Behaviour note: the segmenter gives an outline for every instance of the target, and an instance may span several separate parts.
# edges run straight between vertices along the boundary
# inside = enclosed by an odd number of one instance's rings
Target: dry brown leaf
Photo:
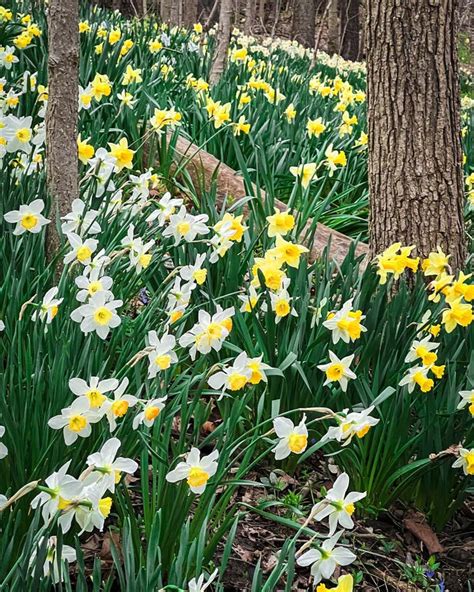
[[[439,553],[443,552],[444,550],[437,536],[427,522],[422,514],[417,512],[412,512],[403,521],[404,527],[426,546],[426,548],[430,554]]]

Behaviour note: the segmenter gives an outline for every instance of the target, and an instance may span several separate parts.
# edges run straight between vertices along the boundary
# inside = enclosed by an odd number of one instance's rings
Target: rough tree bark
[[[210,74],[210,84],[215,85],[219,80],[225,68],[231,35],[232,26],[233,0],[221,0],[220,6],[219,23],[217,37],[217,45],[215,55]]]
[[[251,34],[255,19],[256,5],[256,0],[247,0],[246,2],[245,17],[244,28],[244,32],[247,36]]]
[[[328,53],[331,55],[338,52],[339,47],[339,33],[338,10],[338,0],[329,0],[328,17]]]
[[[315,40],[315,20],[316,16],[315,9],[315,0],[295,0],[293,11],[293,38],[306,47],[313,48]]]
[[[360,25],[359,14],[359,0],[343,0],[341,7],[341,54],[344,59],[356,61],[358,57],[359,53]]]
[[[457,49],[457,0],[367,0],[367,63],[369,150],[370,232],[371,254],[379,253],[394,242],[400,241],[406,245],[416,244],[418,256],[426,256],[439,245],[450,255],[452,268],[459,269],[463,264],[466,253],[464,229],[462,159],[460,127],[460,100]]]
[[[183,25],[188,27],[192,27],[192,25],[196,23],[198,19],[198,0],[183,0]]]
[[[59,233],[60,217],[69,212],[72,201],[79,196],[78,177],[78,154],[77,141],[79,66],[79,0],[50,0],[48,7],[48,78],[49,96],[46,114],[46,150],[47,185],[52,202],[51,213],[54,221],[48,226],[47,241],[47,254],[50,259],[56,254],[61,244],[61,238]]]

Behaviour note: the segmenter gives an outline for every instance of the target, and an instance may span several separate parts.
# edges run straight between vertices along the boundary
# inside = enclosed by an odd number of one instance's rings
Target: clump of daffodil
[[[418,270],[419,258],[410,257],[411,253],[415,247],[413,246],[402,247],[401,243],[394,243],[381,254],[376,256],[375,260],[377,265],[377,273],[380,278],[380,282],[382,285],[386,283],[390,273],[396,281],[398,280],[403,272],[407,269],[409,269],[414,272]]]

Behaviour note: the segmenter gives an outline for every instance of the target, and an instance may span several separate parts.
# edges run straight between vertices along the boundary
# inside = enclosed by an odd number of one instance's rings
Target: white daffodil
[[[109,256],[105,255],[105,251],[106,250],[102,249],[96,253],[89,264],[85,268],[82,275],[91,275],[92,271],[98,269],[101,275],[105,267],[109,264],[111,260]]]
[[[8,46],[2,47],[0,53],[0,63],[6,70],[10,70],[12,67],[12,65],[19,62],[19,58],[15,54],[15,47],[6,45]]]
[[[218,463],[217,461],[219,454],[218,450],[214,450],[211,454],[201,458],[199,449],[193,447],[186,457],[185,462],[179,462],[175,469],[169,472],[166,476],[166,480],[171,483],[175,483],[182,480],[186,479],[191,491],[196,494],[200,494],[204,492],[206,486],[208,481],[217,471]]]
[[[158,201],[157,205],[157,209],[150,214],[146,220],[148,222],[153,222],[158,219],[158,226],[161,227],[165,225],[169,220],[171,216],[175,213],[176,209],[181,207],[183,203],[183,199],[172,198],[170,193],[165,193],[162,198]]]
[[[119,382],[116,378],[102,380],[98,377],[93,376],[89,379],[89,383],[80,378],[71,378],[68,383],[70,389],[75,396],[84,398],[87,400],[90,409],[99,410],[107,399],[105,392],[106,393],[113,391],[118,388]]]
[[[130,251],[129,256],[130,264],[130,268],[135,267],[135,271],[139,274],[145,269],[148,268],[152,258],[152,254],[148,251],[154,246],[155,242],[154,240],[151,240],[146,243],[143,243],[140,238],[140,242],[135,243],[135,249]]]
[[[181,278],[176,278],[174,283],[168,294],[168,308],[173,309],[179,307],[187,307],[191,299],[192,291],[195,289],[196,285],[194,282],[188,282],[184,284],[181,283]]]
[[[175,245],[176,246],[183,240],[190,242],[194,241],[198,235],[203,235],[209,233],[209,229],[206,223],[209,217],[205,214],[201,214],[196,216],[189,214],[184,206],[181,206],[179,213],[170,215],[169,224],[163,232],[163,237],[174,237]]]
[[[8,454],[8,449],[4,443],[0,442],[0,459],[1,459],[5,458]],[[5,427],[0,425],[0,438],[4,437],[5,431]]]
[[[365,317],[360,310],[354,311],[352,305],[352,299],[345,303],[341,309],[335,313],[329,314],[327,320],[321,324],[332,332],[332,340],[335,345],[340,339],[347,343],[354,341],[360,338],[362,332],[368,330],[360,323]]]
[[[474,475],[474,448],[470,449],[460,448],[458,454],[460,455],[452,465],[453,468],[462,468],[465,475]]]
[[[164,397],[147,401],[143,410],[135,416],[134,420],[132,425],[133,429],[137,429],[142,423],[147,427],[151,427],[154,423],[156,419],[160,414],[162,410],[165,406],[165,402],[167,398],[167,396]]]
[[[177,363],[178,359],[177,355],[173,350],[176,344],[176,338],[172,335],[166,334],[160,339],[155,331],[149,331],[148,336],[148,344],[154,349],[148,353],[149,364],[148,373],[148,378],[154,378],[161,371],[170,368],[171,364]]]
[[[245,313],[249,313],[254,310],[257,305],[260,296],[257,292],[254,286],[249,285],[248,293],[238,295],[238,298],[242,301],[242,305],[239,312]]]
[[[61,218],[64,221],[61,227],[63,233],[67,235],[71,233],[76,233],[83,236],[89,234],[97,234],[101,232],[101,228],[99,224],[96,220],[99,212],[95,210],[86,210],[86,204],[80,199],[78,198],[72,201],[72,211]]]
[[[438,349],[440,343],[431,342],[431,335],[429,335],[420,340],[414,340],[405,359],[405,363],[409,363],[421,358],[423,365],[427,366],[430,365],[436,361],[437,357],[433,352]]]
[[[55,297],[58,292],[58,287],[54,287],[47,291],[39,308],[37,311],[33,312],[31,319],[35,322],[38,318],[42,321],[46,321],[47,324],[50,324],[56,315],[58,311],[59,305],[63,302],[63,298],[57,299]]]
[[[86,397],[79,397],[69,407],[61,409],[61,414],[53,417],[48,422],[48,426],[54,429],[63,429],[64,442],[69,446],[74,443],[78,437],[87,438],[91,433],[91,424],[100,421],[101,415],[95,412],[90,409],[89,402]]]
[[[67,235],[68,241],[72,249],[72,250],[64,256],[64,264],[68,264],[77,261],[86,266],[91,263],[92,256],[98,245],[98,240],[90,238],[84,240],[77,234],[72,232]]]
[[[132,474],[138,469],[138,464],[132,459],[121,457],[116,458],[117,453],[121,445],[119,438],[110,438],[102,447],[99,452],[94,453],[88,456],[87,461],[87,465],[93,467],[93,471],[90,476],[94,478],[111,492],[114,493],[116,484],[120,479],[122,473]]]
[[[354,354],[340,359],[330,349],[328,353],[331,361],[325,364],[319,365],[316,367],[326,373],[326,380],[324,383],[324,387],[332,382],[339,382],[340,385],[343,392],[346,392],[349,379],[357,379],[356,374],[349,368],[354,358]]]
[[[342,528],[351,529],[355,526],[351,516],[355,510],[355,503],[360,500],[366,497],[366,492],[352,492],[346,495],[349,484],[349,477],[346,473],[342,473],[336,480],[333,486],[326,494],[325,499],[315,505],[312,512],[316,521],[321,521],[329,516],[329,534],[331,535],[335,533],[339,524]]]
[[[216,569],[208,578],[207,582],[205,582],[205,577],[202,573],[198,578],[194,578],[188,582],[188,588],[189,592],[204,592],[208,588],[218,575],[218,569]]]
[[[63,511],[58,520],[58,522],[64,534],[70,530],[74,518],[79,526],[82,532],[92,532],[94,529],[103,530],[105,520],[108,516],[110,512],[112,504],[112,497],[103,497],[106,491],[103,483],[96,481],[88,485],[84,485],[81,494],[75,497],[62,499],[59,508]]]
[[[109,300],[107,294],[103,292],[98,292],[91,297],[88,303],[79,307],[72,312],[70,316],[73,321],[81,323],[81,331],[86,334],[95,331],[101,339],[106,339],[111,329],[117,327],[122,322],[116,311],[117,308],[122,306],[123,302],[120,300]]]
[[[109,428],[112,433],[117,428],[117,419],[125,416],[129,408],[134,406],[138,401],[137,397],[126,393],[125,392],[128,386],[129,382],[128,378],[124,378],[114,390],[112,399],[107,398],[104,402],[101,410],[106,417],[109,423]]]
[[[43,200],[37,199],[27,205],[20,205],[19,210],[13,210],[4,214],[5,221],[17,224],[13,232],[14,235],[20,235],[26,232],[39,233],[45,225],[51,221],[45,218],[41,213],[45,206]]]
[[[97,267],[92,269],[86,267],[83,274],[75,279],[75,284],[80,289],[75,298],[80,302],[85,302],[96,293],[103,292],[107,294],[107,297],[111,297],[112,293],[110,290],[113,284],[113,279],[110,277],[101,275],[101,269]]]
[[[57,553],[57,539],[54,535],[47,540],[46,551],[46,558],[43,567],[43,576],[46,578],[49,574],[54,584],[64,581],[64,573],[68,568],[64,566],[64,562],[68,563],[68,564],[76,561],[76,552],[74,548],[68,545],[62,544],[61,549],[61,556],[58,560]],[[29,564],[31,566],[35,565],[36,560],[39,549],[43,547],[45,538],[41,538],[38,543],[36,550],[32,553]]]
[[[234,313],[233,306],[231,308],[217,312],[212,316],[205,311],[199,310],[198,317],[198,321],[189,332],[185,333],[179,340],[179,344],[183,347],[190,347],[190,356],[193,361],[196,357],[197,352],[204,354],[209,353],[213,348],[216,352],[220,350],[225,339],[229,335],[232,325],[231,317]]]
[[[67,474],[71,461],[67,461],[58,471],[53,472],[45,481],[45,487],[49,491],[43,491],[36,496],[31,502],[31,507],[35,509],[42,506],[42,515],[46,525],[58,510],[61,499],[71,499],[81,495],[83,488],[83,484],[75,478]]]
[[[19,151],[29,154],[31,150],[32,130],[32,116],[18,117],[10,114],[3,118],[2,136],[4,137],[7,142],[6,147],[7,152],[12,153]]]
[[[245,367],[251,371],[251,375],[249,380],[249,384],[256,385],[263,381],[263,382],[267,383],[268,379],[265,373],[266,370],[272,370],[273,368],[267,364],[262,362],[263,354],[259,357],[251,358],[247,357],[247,354],[245,354],[246,359],[245,363]]]
[[[253,372],[247,367],[248,358],[245,352],[242,352],[234,361],[232,365],[224,367],[222,371],[219,371],[209,377],[208,382],[209,386],[215,390],[223,392],[227,390],[234,391],[240,390],[249,382]]]
[[[273,420],[273,425],[276,435],[280,440],[273,450],[275,456],[275,460],[281,460],[288,457],[291,453],[300,454],[306,451],[308,439],[308,431],[305,424],[306,420],[306,415],[304,415],[297,427],[289,418],[283,417],[278,417]]]
[[[351,564],[356,558],[355,554],[343,547],[335,547],[342,533],[342,530],[324,541],[319,549],[310,549],[297,558],[297,564],[303,567],[311,566],[311,575],[313,576],[315,585],[319,583],[322,579],[329,579],[333,574],[337,566],[345,566]]]
[[[463,391],[459,392],[461,399],[456,409],[462,409],[469,404],[469,410],[472,416],[474,416],[474,389]]]
[[[374,406],[371,406],[360,412],[355,411],[348,413],[348,409],[343,410],[343,415],[339,415],[338,426],[330,427],[325,435],[321,438],[321,442],[325,442],[331,440],[335,440],[339,442],[344,441],[343,446],[347,446],[355,435],[359,438],[363,438],[373,426],[377,425],[381,420],[371,417],[370,413],[374,410]]]
[[[298,315],[295,309],[292,307],[291,302],[292,298],[287,290],[290,280],[286,278],[283,282],[282,288],[275,292],[270,292],[271,308],[275,314],[275,323],[278,324],[281,320],[283,318],[289,315],[297,317]],[[262,309],[263,310],[267,309],[265,305]]]
[[[198,255],[194,264],[185,266],[181,268],[179,272],[182,279],[186,281],[191,283],[195,282],[199,285],[203,284],[206,278],[207,274],[207,270],[203,268],[203,264],[206,258],[206,254],[204,253]]]

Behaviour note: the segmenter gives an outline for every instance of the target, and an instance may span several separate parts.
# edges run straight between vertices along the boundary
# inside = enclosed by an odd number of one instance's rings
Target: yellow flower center
[[[187,480],[188,485],[192,487],[200,487],[206,484],[209,479],[210,475],[199,466],[195,466],[190,469]]]
[[[193,272],[193,279],[199,284],[197,285],[202,285],[204,282],[207,276],[207,270],[205,269],[199,269]]]
[[[357,437],[361,439],[362,438],[367,434],[370,429],[371,425],[367,425],[363,427],[363,428],[356,432]]]
[[[28,128],[22,128],[18,130],[17,131],[15,135],[18,140],[23,143],[24,143],[28,142],[31,138],[31,130]]]
[[[151,407],[146,408],[144,412],[144,415],[147,421],[153,421],[160,414],[160,410],[158,407],[154,406],[149,406]]]
[[[98,503],[98,507],[99,511],[102,515],[106,519],[110,513],[112,504],[112,498],[110,497],[106,497],[101,499]]]
[[[466,469],[468,474],[470,475],[474,475],[474,452],[470,451],[465,457],[465,458],[467,464]]]
[[[21,223],[21,224],[25,229],[29,230],[33,228],[37,225],[38,221],[38,217],[33,214],[29,213],[22,216]]]
[[[182,236],[184,236],[190,231],[191,227],[190,223],[186,221],[179,223],[177,226],[178,233]]]
[[[292,433],[288,439],[288,446],[291,451],[295,453],[299,453],[303,452],[306,448],[307,444],[307,436],[303,434]]]
[[[97,281],[93,281],[89,284],[88,289],[89,296],[90,295],[92,295],[96,293],[97,292],[102,290],[102,284],[98,279]]]
[[[177,310],[172,312],[171,312],[169,316],[170,316],[170,322],[173,323],[180,319],[183,315],[184,313],[185,312],[181,310]]]
[[[333,363],[326,371],[326,375],[329,380],[333,381],[337,381],[342,377],[344,372],[344,368],[342,364],[340,363]]]
[[[283,317],[287,316],[290,312],[290,306],[287,300],[281,299],[276,302],[275,307],[275,312],[278,317]]]
[[[127,401],[123,400],[118,400],[113,403],[111,407],[113,413],[115,417],[123,417],[127,412],[129,407],[129,403]]]
[[[229,376],[229,377],[228,381],[230,390],[235,391],[242,389],[246,384],[248,380],[246,376],[238,373],[234,373]]]
[[[171,357],[168,353],[163,355],[157,356],[154,361],[156,365],[158,365],[161,370],[164,370],[169,368],[171,364]]]
[[[350,515],[351,515],[354,513],[355,509],[355,507],[353,503],[348,503],[350,504],[346,504],[344,508],[346,512]]]
[[[87,261],[91,257],[92,253],[92,250],[88,247],[84,245],[77,250],[76,258],[81,262]]]
[[[210,323],[206,331],[207,334],[210,339],[220,339],[222,335],[222,328],[220,324],[218,323]]]
[[[433,388],[434,384],[433,380],[429,379],[420,371],[418,372],[417,372],[413,375],[412,380],[417,384],[418,384],[422,392],[428,392]]]
[[[149,266],[152,256],[151,254],[142,254],[139,258],[139,263],[140,263],[142,267],[146,269]]]
[[[84,416],[80,415],[72,415],[74,416],[70,417],[68,426],[70,430],[77,433],[78,432],[82,431],[87,425],[87,420]]]
[[[71,503],[71,501],[60,496],[58,502],[58,510],[62,511],[68,509]]]
[[[89,401],[91,409],[92,408],[98,408],[102,405],[106,398],[100,391],[93,389],[91,389],[85,393],[85,395]]]
[[[100,325],[104,326],[105,325],[109,322],[112,317],[112,312],[104,306],[102,306],[97,309],[94,313],[93,317],[95,322]]]

